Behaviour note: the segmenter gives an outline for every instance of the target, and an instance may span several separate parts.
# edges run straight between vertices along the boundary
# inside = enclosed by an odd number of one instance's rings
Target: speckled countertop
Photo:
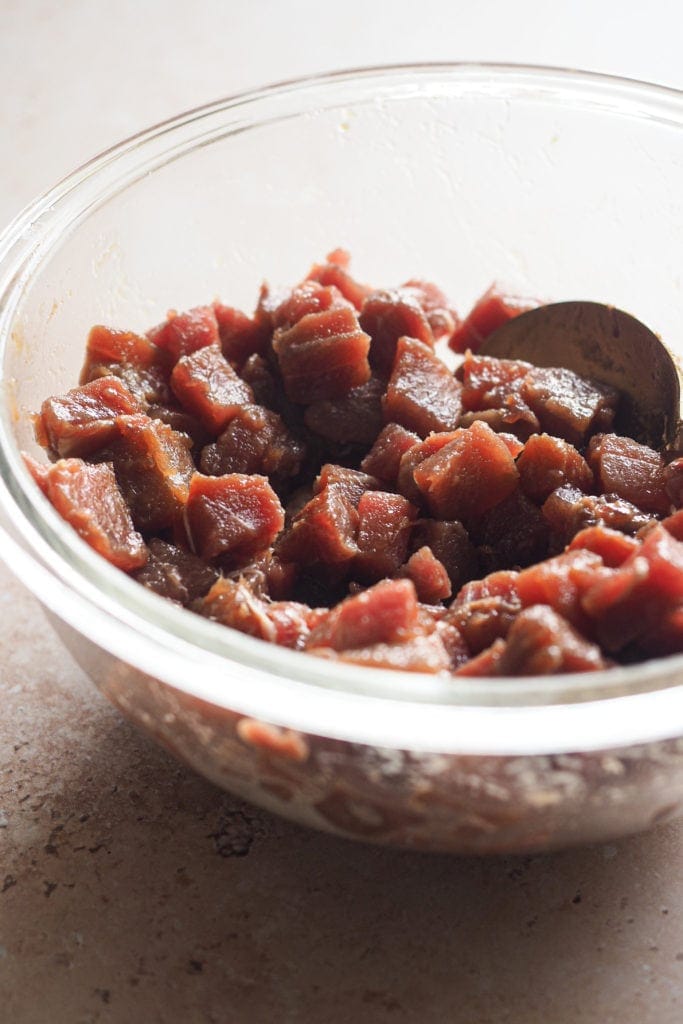
[[[270,1024],[451,1024],[679,1024],[683,1017],[683,824],[673,823],[648,836],[550,856],[481,860],[411,854],[357,845],[301,829],[222,794],[147,741],[108,706],[63,650],[32,597],[0,566],[0,1020],[4,1024]],[[536,0],[443,3],[425,0],[416,19],[413,4],[349,1],[341,11],[306,0],[288,5],[273,0],[181,3],[82,0],[56,5],[40,0],[6,0],[0,37],[0,123],[5,141],[0,169],[0,221],[4,222],[37,192],[101,147],[173,112],[241,88],[307,71],[396,60],[481,58],[575,65],[683,85],[678,42],[683,24],[680,5],[660,0],[650,3],[645,26],[641,6],[606,0],[599,6],[584,0],[558,7]]]

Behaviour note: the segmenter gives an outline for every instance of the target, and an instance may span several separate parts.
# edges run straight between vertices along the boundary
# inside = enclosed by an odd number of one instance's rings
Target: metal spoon
[[[682,372],[674,358],[657,335],[633,316],[613,307],[590,301],[569,301],[540,306],[515,317],[489,335],[480,350],[482,354],[499,358],[522,359],[541,367],[563,367],[617,388],[622,395],[614,430],[658,449],[664,447],[681,448],[682,432],[681,387]]]

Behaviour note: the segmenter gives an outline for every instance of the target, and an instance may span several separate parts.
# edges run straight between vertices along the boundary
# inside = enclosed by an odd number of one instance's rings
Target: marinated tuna
[[[438,286],[415,277],[396,287],[375,288],[351,275],[349,253],[337,248],[288,291],[262,287],[253,313],[217,302],[170,314],[146,334],[96,325],[89,333],[79,386],[45,401],[35,419],[35,434],[51,461],[41,465],[27,454],[25,463],[44,497],[93,550],[153,593],[217,624],[266,642],[351,665],[474,678],[601,671],[620,664],[683,653],[683,455],[615,434],[620,396],[613,387],[565,369],[487,356],[477,351],[492,331],[534,304],[491,288],[462,320]]]

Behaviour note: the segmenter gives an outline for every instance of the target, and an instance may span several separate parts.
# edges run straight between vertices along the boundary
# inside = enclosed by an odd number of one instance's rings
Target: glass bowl
[[[683,656],[582,676],[505,680],[446,679],[339,665],[265,644],[163,602],[100,559],[55,514],[25,471],[19,452],[36,450],[30,417],[45,397],[74,386],[88,329],[94,322],[143,331],[173,308],[187,308],[217,298],[251,310],[264,277],[275,285],[299,280],[312,262],[339,245],[351,250],[358,279],[386,285],[416,276],[435,280],[463,312],[494,278],[513,292],[555,300],[579,298],[609,302],[633,312],[683,355],[680,320],[682,240],[683,94],[660,87],[571,71],[507,66],[433,65],[359,70],[290,82],[209,105],[142,133],[94,159],[28,208],[0,238],[0,356],[3,374],[0,428],[0,554],[42,603],[68,648],[98,686],[127,716],[215,783],[292,819],[356,838],[426,849],[477,852],[536,850],[627,834],[678,813],[683,795]]]

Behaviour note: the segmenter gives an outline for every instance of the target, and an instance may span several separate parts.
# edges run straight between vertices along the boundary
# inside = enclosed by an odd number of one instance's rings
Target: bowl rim
[[[456,688],[442,679],[332,663],[281,649],[197,618],[144,590],[93,553],[57,515],[26,472],[12,439],[8,402],[4,402],[0,439],[0,515],[5,522],[0,534],[3,559],[54,614],[117,658],[122,650],[129,665],[185,693],[245,715],[317,735],[399,749],[474,754],[534,754],[609,748],[683,736],[683,655],[604,673],[516,680],[458,680]],[[132,135],[86,162],[33,202],[11,222],[0,237],[0,357],[10,339],[13,313],[37,266],[67,223],[73,224],[96,199],[117,194],[111,188],[149,168],[149,149],[157,167],[177,151],[177,137],[194,126],[184,151],[207,139],[198,129],[220,116],[237,113],[237,118],[220,126],[222,138],[245,120],[254,125],[253,110],[275,101],[302,101],[295,113],[306,114],[305,96],[319,101],[340,86],[385,86],[389,96],[424,95],[424,89],[447,78],[463,87],[505,82],[531,93],[540,86],[616,104],[615,111],[683,127],[683,90],[610,75],[560,68],[503,63],[435,62],[364,67],[305,76],[238,93],[182,113]],[[190,639],[200,628],[203,645]],[[129,178],[120,177],[127,164]]]

